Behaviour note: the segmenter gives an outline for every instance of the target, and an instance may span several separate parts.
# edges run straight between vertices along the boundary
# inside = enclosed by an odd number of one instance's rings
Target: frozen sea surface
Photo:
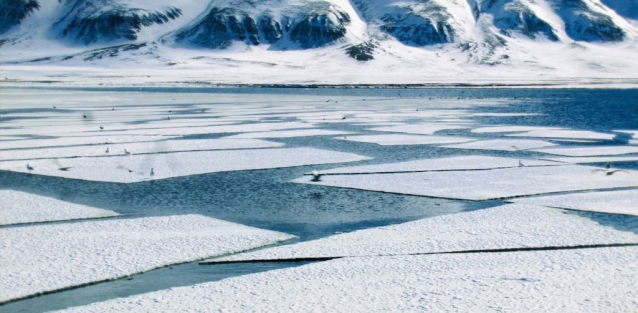
[[[90,143],[100,147],[103,139],[121,136],[127,145],[134,138],[155,142],[186,140],[213,141],[224,137],[260,135],[289,149],[309,148],[369,157],[350,164],[318,164],[295,167],[207,173],[123,184],[69,179],[59,175],[68,160],[59,158],[54,176],[35,175],[39,168],[28,162],[17,164],[22,172],[0,171],[0,189],[10,189],[119,213],[134,218],[196,214],[298,236],[300,242],[366,229],[496,207],[503,202],[450,200],[294,183],[289,182],[307,173],[350,167],[371,167],[384,172],[397,165],[399,170],[484,167],[483,161],[445,164],[435,160],[473,155],[508,159],[506,166],[517,170],[519,160],[530,165],[550,156],[543,153],[522,149],[482,150],[450,149],[431,143],[430,136],[370,131],[377,126],[459,125],[463,128],[437,130],[434,137],[462,138],[476,144],[492,140],[540,140],[536,138],[512,138],[505,135],[538,130],[564,130],[605,134],[605,140],[549,137],[541,140],[558,144],[558,148],[629,145],[633,134],[614,131],[636,129],[635,120],[627,117],[638,116],[638,90],[456,89],[401,89],[279,88],[145,88],[65,90],[61,89],[1,88],[0,153],[20,155],[20,150],[67,146],[86,148]],[[228,264],[209,266],[188,263],[116,280],[12,302],[1,306],[1,312],[40,312],[177,287],[211,282],[226,278],[305,264],[295,263]],[[600,213],[567,211],[604,229],[638,233],[638,222],[634,216]],[[424,144],[382,145],[346,140],[342,137],[385,135],[418,137]],[[604,160],[592,158],[592,171],[614,181],[621,179],[620,172],[607,176]],[[638,170],[637,160],[626,158],[612,165],[612,169]],[[626,299],[625,286],[619,282],[616,293],[620,304]],[[440,308],[449,308],[452,300],[441,298]],[[182,136],[132,136],[154,133]],[[306,136],[333,132],[356,134]],[[492,304],[506,304],[508,300],[498,298]],[[577,284],[564,275],[565,285]],[[149,174],[146,162],[140,176]],[[69,222],[55,222],[50,225],[74,225]],[[617,271],[632,270],[615,264]],[[36,168],[27,174],[26,163]],[[257,160],[261,162],[283,162],[279,160]],[[291,288],[296,285],[283,279]],[[550,264],[559,264],[556,257]],[[206,159],[199,163],[217,161]]]

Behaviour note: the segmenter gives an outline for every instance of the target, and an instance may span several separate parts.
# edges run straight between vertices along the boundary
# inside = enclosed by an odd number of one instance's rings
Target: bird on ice
[[[619,169],[612,169],[611,165],[609,162],[605,165],[605,169],[596,169],[591,172],[603,172],[608,176],[614,175],[615,174],[619,172],[629,173],[628,171]]]
[[[105,153],[107,153],[107,155],[110,151],[108,147],[107,146]]]
[[[124,149],[125,156],[126,155],[131,155],[131,153],[126,149]]]
[[[83,118],[87,118],[88,117],[84,114],[83,113]]]
[[[69,171],[69,169],[73,168],[71,167],[60,167],[59,170],[62,171]]]
[[[518,165],[520,167],[524,167],[524,165],[521,160],[519,160]]]
[[[29,165],[31,164],[27,164],[26,167],[29,172],[33,170],[35,169],[31,166]]]
[[[322,174],[321,174],[315,170],[310,174],[314,177],[310,180],[313,182],[317,182],[321,181],[321,178]]]
[[[152,168],[150,172],[150,175],[151,177],[155,175],[154,170],[154,168]]]

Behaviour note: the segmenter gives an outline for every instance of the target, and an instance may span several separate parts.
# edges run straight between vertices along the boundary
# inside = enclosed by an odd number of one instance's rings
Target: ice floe
[[[525,137],[548,138],[556,138],[579,139],[586,139],[609,140],[613,140],[616,135],[584,130],[577,130],[555,129],[549,129],[547,130],[535,130],[522,133],[510,134],[505,136],[516,137]]]
[[[442,171],[469,170],[479,170],[505,168],[519,167],[519,159],[485,156],[458,156],[454,157],[416,160],[402,162],[346,167],[325,170],[320,172],[322,174],[367,174],[386,173],[409,172]],[[547,161],[527,159],[522,159],[526,166],[545,166],[560,165],[560,163]]]
[[[638,279],[638,247],[619,247],[578,250],[518,252],[348,258],[230,278],[219,281],[169,289],[125,298],[114,299],[71,309],[70,312],[124,312],[137,311],[154,312],[205,311],[346,312],[437,311],[484,312],[498,311],[537,312],[634,312],[636,305],[635,283]]]
[[[541,158],[544,160],[559,162],[564,163],[576,164],[599,163],[611,163],[634,162],[638,162],[638,157],[626,156],[621,156],[619,157],[559,157]]]
[[[297,178],[292,182],[354,189],[443,198],[467,200],[484,200],[508,198],[521,196],[560,192],[631,187],[638,187],[638,172],[632,171],[621,172],[616,175],[610,175],[596,168],[582,166],[568,165],[570,166],[519,167],[513,168],[471,171],[424,172],[410,173],[354,175],[325,175],[318,181],[312,181],[307,177]]]
[[[559,148],[537,149],[533,151],[556,155],[575,157],[605,156],[638,153],[638,147],[626,146],[597,146],[593,147],[565,147]]]
[[[120,156],[24,161],[12,161],[0,162],[0,170],[4,170],[93,181],[129,183],[216,172],[251,170],[288,167],[307,165],[361,161],[369,158],[354,154],[311,148],[275,148],[273,149],[256,149],[205,151]],[[59,170],[63,167],[69,170]],[[27,163],[32,169],[28,170]]]
[[[632,136],[634,138],[638,139],[638,130],[614,130],[614,132],[616,132],[628,134]]]
[[[538,140],[496,139],[491,140],[483,140],[465,143],[443,146],[441,147],[448,148],[476,150],[488,150],[511,151],[516,151],[534,149],[544,147],[553,146],[557,145],[546,141]]]
[[[54,198],[46,197],[19,191],[9,190],[0,190],[0,197],[2,205],[0,205],[0,225],[5,225],[54,221],[95,218],[111,217],[120,215],[118,213],[111,211],[63,201]]]
[[[561,128],[553,127],[531,126],[487,126],[485,127],[481,127],[471,130],[471,132],[476,133],[497,133],[518,132],[539,131],[556,130],[563,129]]]
[[[429,124],[405,125],[392,126],[384,127],[378,127],[369,129],[375,131],[388,132],[403,133],[423,135],[431,135],[439,131],[443,130],[466,129],[471,127],[467,125],[460,125],[437,123],[431,123]]]
[[[513,202],[525,204],[531,204],[583,211],[589,211],[607,213],[633,215],[638,216],[638,190],[620,190],[616,191],[593,192],[537,197],[523,198],[511,200]]]
[[[218,150],[241,149],[268,148],[280,147],[285,145],[281,143],[271,142],[255,139],[223,139],[168,140],[151,142],[96,145],[34,149],[26,149],[3,151],[0,152],[0,161],[11,160],[43,159],[54,158],[89,157],[127,155],[126,151],[132,154],[141,154],[186,151]]]
[[[315,240],[250,252],[212,260],[213,263],[218,262],[258,260],[304,259],[358,256],[381,256],[440,253],[447,252],[496,250],[525,248],[562,247],[638,243],[638,235],[602,226],[587,218],[565,214],[559,210],[531,204],[512,204],[481,210],[440,216],[394,225],[361,230],[332,236]]]
[[[24,227],[0,228],[0,263],[2,267],[0,274],[0,303],[48,292],[123,277],[173,264],[188,262],[247,250],[291,239],[291,235],[254,228],[197,215],[177,215],[173,216],[106,220],[62,224],[40,225]]]
[[[302,129],[298,130],[286,130],[280,131],[264,132],[244,133],[227,137],[226,138],[281,138],[302,137],[317,136],[340,135],[346,135],[353,134],[350,132],[340,131],[320,129]]]
[[[473,141],[474,139],[465,137],[447,136],[435,136],[419,135],[397,134],[388,134],[386,135],[370,135],[348,136],[345,138],[337,137],[336,139],[368,143],[372,143],[382,145],[422,145],[445,144],[457,143]]]
[[[156,141],[174,138],[170,136],[146,136],[142,135],[138,136],[105,136],[95,135],[97,136],[85,137],[66,137],[47,139],[39,139],[19,140],[3,142],[0,150],[49,147],[64,146],[89,145],[99,145],[115,143],[121,143],[144,142]]]

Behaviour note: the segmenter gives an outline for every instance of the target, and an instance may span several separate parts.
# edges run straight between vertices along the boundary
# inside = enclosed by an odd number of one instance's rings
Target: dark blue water
[[[280,231],[296,235],[302,240],[310,240],[344,232],[441,215],[486,208],[501,204],[501,202],[476,202],[447,200],[289,183],[308,171],[338,167],[342,165],[322,165],[279,169],[206,174],[133,184],[118,184],[81,181],[16,173],[0,172],[0,189],[15,189],[115,211],[131,217],[194,213],[262,228]],[[289,95],[319,95],[331,97],[351,96],[365,98],[380,97],[376,102],[399,106],[408,101],[420,110],[427,110],[434,102],[439,107],[442,99],[460,105],[489,99],[499,101],[499,105],[472,106],[469,110],[476,112],[533,113],[540,115],[517,117],[474,117],[475,121],[488,125],[524,125],[555,126],[604,132],[620,129],[638,129],[638,90],[516,89],[307,89],[225,88],[221,89],[161,89],[162,92],[204,92],[212,95],[232,93],[281,95],[283,100]],[[158,270],[135,276],[130,280],[119,280],[10,303],[0,307],[1,312],[33,312],[57,309],[178,286],[188,285],[293,265],[289,264],[246,264],[203,266],[191,263]],[[522,157],[536,157],[541,155],[533,152],[470,151],[429,146],[385,146],[336,140],[326,137],[275,139],[289,147],[313,147],[360,154],[374,158],[357,164],[368,164],[469,154]],[[636,218],[598,214],[582,214],[604,225],[631,231],[638,229]],[[320,128],[371,133],[366,125],[322,124]],[[50,108],[38,107],[16,110],[6,110],[0,107],[0,116],[22,113],[47,112]],[[474,134],[466,130],[451,130],[443,133],[477,137],[494,137],[498,134]],[[609,145],[626,144],[630,136],[618,135],[614,140],[597,144]],[[638,168],[635,162],[614,165],[623,168]],[[213,138],[221,135],[199,135],[186,138]],[[183,111],[192,113],[187,103]],[[268,118],[287,121],[291,118]],[[348,105],[339,109],[348,110]]]

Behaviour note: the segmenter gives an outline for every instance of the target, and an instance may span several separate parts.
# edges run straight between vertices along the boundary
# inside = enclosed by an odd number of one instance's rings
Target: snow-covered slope
[[[499,77],[508,82],[512,76],[525,80],[544,79],[548,77],[635,78],[638,71],[637,37],[638,33],[638,0],[210,0],[206,1],[188,0],[173,2],[166,0],[0,0],[0,63],[4,68],[5,80],[33,78],[35,67],[57,77],[84,75],[92,69],[117,69],[122,77],[142,68],[145,77],[155,78],[161,72],[175,81],[200,81],[228,83],[419,83],[436,76],[454,77],[464,83],[473,78]],[[224,76],[206,77],[203,70],[224,72]],[[338,69],[354,67],[351,72]]]

